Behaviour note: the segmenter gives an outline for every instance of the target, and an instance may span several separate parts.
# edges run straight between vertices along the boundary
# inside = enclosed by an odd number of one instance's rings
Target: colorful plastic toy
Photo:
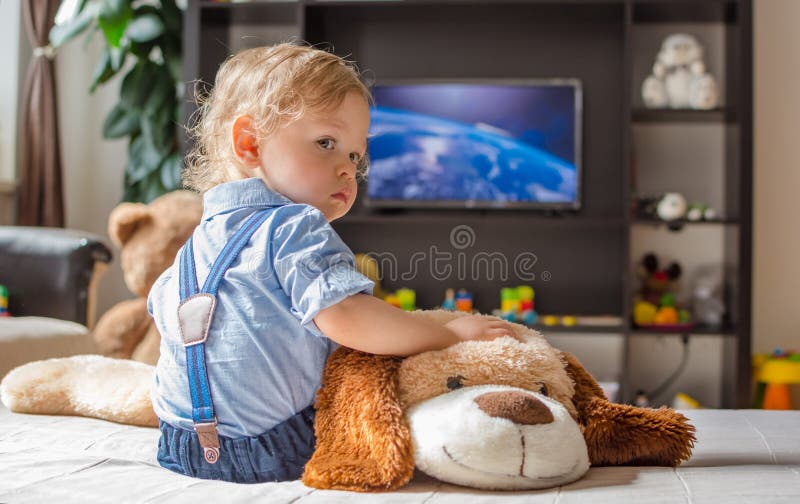
[[[455,295],[455,291],[451,288],[447,288],[445,294],[445,298],[442,304],[442,309],[452,311],[456,311]]]
[[[400,308],[402,308],[401,305],[399,298],[394,294],[389,294],[384,297],[384,301],[395,307]]]
[[[527,285],[523,285],[513,288],[505,288],[501,289],[501,304],[500,315],[503,319],[514,322],[522,322],[529,325],[533,325],[537,319],[537,314],[534,308],[534,299],[535,293],[533,288]]]
[[[462,288],[458,290],[455,296],[455,306],[457,311],[468,312],[472,312],[473,306],[473,299],[472,294],[467,291],[468,290]]]
[[[641,287],[634,299],[633,316],[633,323],[639,327],[664,327],[689,329],[693,326],[689,311],[677,305],[675,293],[678,289],[677,282],[682,273],[680,265],[674,261],[664,269],[660,268],[658,258],[652,253],[648,253],[643,258],[638,268],[637,273],[641,282]]]
[[[392,305],[407,311],[414,311],[416,308],[415,304],[416,294],[413,289],[402,288],[393,293],[387,294],[383,300]]]
[[[396,291],[396,295],[400,303],[401,308],[406,311],[412,311],[416,309],[415,303],[416,295],[414,290],[406,288],[401,288]]]
[[[0,285],[0,317],[8,317],[11,315],[8,311],[8,290],[4,285]]]
[[[760,354],[754,355],[753,360],[755,371],[755,379],[757,386],[754,406],[774,410],[787,410],[792,409],[791,396],[789,385],[800,384],[800,353],[792,352],[785,352],[777,348],[772,354]]]

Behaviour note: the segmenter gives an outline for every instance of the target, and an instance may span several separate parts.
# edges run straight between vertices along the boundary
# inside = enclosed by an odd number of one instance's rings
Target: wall
[[[776,347],[800,349],[800,312],[797,307],[800,272],[800,236],[797,219],[800,203],[797,192],[800,187],[800,166],[798,162],[797,141],[800,130],[797,123],[800,116],[800,67],[797,63],[797,49],[800,45],[800,3],[795,0],[757,0],[755,4],[754,27],[754,93],[755,172],[754,177],[754,237],[753,348],[754,352],[768,352]]]
[[[800,247],[797,218],[800,208],[797,191],[800,186],[800,167],[797,160],[798,119],[800,115],[800,68],[797,64],[797,49],[800,45],[800,2],[793,0],[756,0],[754,18],[754,129],[755,142],[754,207],[753,352],[769,353],[777,347],[800,351],[800,313],[797,309]],[[793,403],[800,406],[800,387],[794,386]]]
[[[0,1],[0,66],[4,71],[4,78],[0,80],[0,225],[12,224],[14,216],[13,182],[15,175],[18,92],[18,82],[22,77],[19,67],[20,40],[22,35],[20,20],[20,6],[19,2]]]

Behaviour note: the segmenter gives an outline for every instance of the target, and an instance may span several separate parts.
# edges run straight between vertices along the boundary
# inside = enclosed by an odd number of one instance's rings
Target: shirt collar
[[[247,207],[260,207],[281,206],[294,203],[288,198],[269,189],[260,178],[249,178],[220,184],[206,191],[203,196],[203,221],[216,215],[225,212]]]

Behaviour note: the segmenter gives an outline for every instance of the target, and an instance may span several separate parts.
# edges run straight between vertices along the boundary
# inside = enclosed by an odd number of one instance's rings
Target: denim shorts
[[[220,446],[219,460],[214,464],[206,463],[196,432],[177,428],[160,421],[159,426],[161,433],[158,445],[158,461],[161,466],[178,473],[199,478],[244,483],[276,482],[300,479],[305,465],[313,453],[315,445],[314,424],[314,408],[310,406],[259,436],[235,438],[219,436]]]

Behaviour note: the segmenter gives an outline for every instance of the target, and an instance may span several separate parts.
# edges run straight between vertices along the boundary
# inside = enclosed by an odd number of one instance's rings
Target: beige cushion
[[[0,321],[0,377],[5,376],[11,369],[31,361],[82,354],[95,354],[96,350],[94,342],[88,330],[85,326],[73,322],[43,317],[2,317]]]

